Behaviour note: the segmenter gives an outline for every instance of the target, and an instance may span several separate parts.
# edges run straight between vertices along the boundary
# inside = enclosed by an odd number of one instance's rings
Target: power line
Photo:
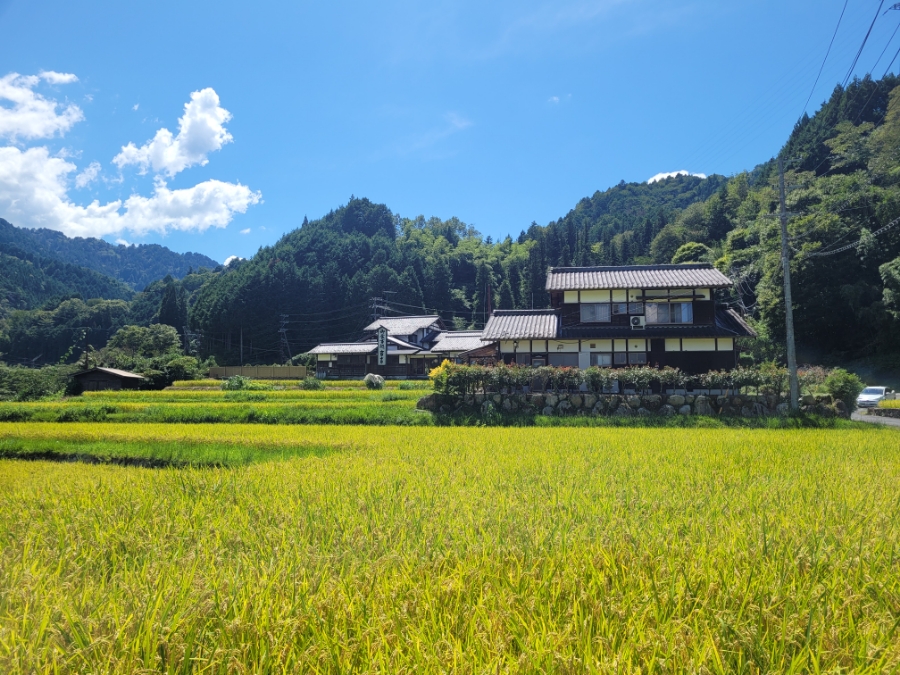
[[[831,251],[815,252],[806,254],[807,257],[824,257],[834,255],[854,248],[858,248],[863,242],[862,238],[855,242]],[[899,224],[900,224],[900,218],[897,218],[886,225],[875,231],[870,233],[870,236],[875,237]]]
[[[824,58],[820,67],[812,88],[801,113],[801,118],[806,111],[820,78],[826,62],[830,53],[839,29],[845,13],[849,0],[845,0],[843,7],[838,20],[837,25],[833,34]]]
[[[874,18],[872,20],[860,46],[846,75],[841,86],[846,86],[855,68],[867,42],[871,34],[873,28],[881,12],[885,0],[880,0],[878,9],[875,14]]]

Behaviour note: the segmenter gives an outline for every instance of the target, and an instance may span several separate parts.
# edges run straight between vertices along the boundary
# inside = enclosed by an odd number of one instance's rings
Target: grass
[[[206,388],[212,388],[221,389],[224,380],[212,379],[204,379],[200,380],[193,380],[175,381],[172,386],[177,389]],[[414,389],[419,390],[432,388],[431,382],[427,380],[386,380],[385,389]],[[322,380],[324,387],[331,389],[359,388],[364,387],[362,380]],[[256,385],[267,385],[272,387],[293,388],[299,388],[303,381],[296,379],[292,380],[253,380]]]
[[[142,672],[623,673],[895,672],[900,669],[899,436],[894,430],[729,430],[400,428],[232,425],[20,424],[0,424],[0,438],[15,442],[138,448],[164,443],[229,451],[250,446],[263,453],[239,466],[165,469],[0,460],[0,673]],[[260,461],[291,448],[307,449],[282,461]]]
[[[879,402],[878,407],[885,408],[890,408],[895,409],[900,408],[900,400],[883,400]]]

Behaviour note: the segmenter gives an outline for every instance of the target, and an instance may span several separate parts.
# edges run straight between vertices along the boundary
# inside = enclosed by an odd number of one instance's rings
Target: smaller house
[[[76,373],[72,376],[82,391],[89,391],[135,389],[139,388],[145,378],[138,374],[118,369],[99,367],[94,368]]]
[[[481,331],[447,331],[439,315],[382,317],[369,324],[364,330],[364,337],[357,342],[345,343],[321,343],[309,352],[317,357],[317,378],[359,378],[370,372],[388,377],[408,378],[425,377],[429,370],[437,366],[445,359],[466,363],[474,362],[468,355],[475,353],[479,363],[486,359],[492,363],[496,357],[496,344],[485,345]],[[386,364],[380,367],[377,362],[377,332],[380,327],[386,329],[388,334]]]
[[[437,336],[435,344],[431,348],[430,352],[441,361],[447,359],[452,361],[465,362],[463,355],[474,350],[481,350],[486,347],[482,339],[482,331],[447,331]]]

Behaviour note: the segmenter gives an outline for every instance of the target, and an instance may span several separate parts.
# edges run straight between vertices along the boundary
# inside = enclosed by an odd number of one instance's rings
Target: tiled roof
[[[420,329],[426,329],[433,324],[441,322],[439,315],[426,315],[424,316],[413,316],[383,317],[366,326],[365,331],[375,331],[381,326],[387,328],[389,335],[409,335],[414,333]]]
[[[492,313],[482,334],[481,341],[489,341],[519,339],[554,339],[557,335],[559,324],[559,317],[555,310],[497,310]]]
[[[125,378],[132,379],[144,379],[144,377],[138,374],[123,370],[103,367],[97,367],[86,370],[73,374],[77,376],[92,372],[99,371]]]
[[[418,351],[420,348],[419,346],[409,342],[389,335],[388,338],[388,344],[393,345],[397,348],[401,349]]]
[[[724,330],[732,332],[737,336],[746,337],[757,337],[756,331],[751,327],[747,323],[737,312],[732,309],[723,309],[719,308],[716,313],[716,323]]]
[[[367,354],[374,353],[377,349],[377,343],[373,342],[362,342],[358,343],[321,343],[307,353],[311,354]]]
[[[462,352],[483,347],[482,336],[482,331],[460,331],[456,332],[446,332],[441,335],[439,341],[429,350],[433,353]]]
[[[729,278],[708,264],[685,264],[683,265],[660,265],[605,267],[558,267],[549,269],[546,285],[546,291],[645,288],[653,289],[672,288],[720,288],[729,287],[733,284]]]
[[[679,325],[647,325],[643,330],[634,330],[630,326],[586,325],[582,324],[575,326],[561,328],[559,338],[564,339],[656,338],[665,338],[748,337],[757,335],[733,309],[717,309],[714,324],[710,325],[685,324]]]

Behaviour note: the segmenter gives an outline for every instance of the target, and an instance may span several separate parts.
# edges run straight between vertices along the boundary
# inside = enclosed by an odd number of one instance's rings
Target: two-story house
[[[755,336],[754,332],[737,312],[717,302],[716,291],[733,286],[729,278],[708,264],[550,268],[545,288],[550,294],[551,310],[500,310],[493,312],[482,334],[483,342],[498,342],[502,361],[524,365],[550,365],[586,368],[590,366],[621,367],[628,365],[672,366],[693,373],[736,367],[739,353],[737,338]]]

